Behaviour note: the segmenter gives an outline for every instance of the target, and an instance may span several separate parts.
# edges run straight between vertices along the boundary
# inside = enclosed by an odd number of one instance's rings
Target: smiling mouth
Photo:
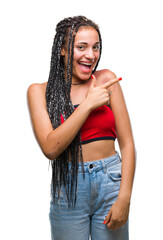
[[[90,73],[92,70],[93,63],[91,62],[92,63],[88,62],[90,63],[86,62],[81,62],[79,61],[78,63],[80,68],[83,73]]]
[[[80,66],[81,65],[85,67],[90,69],[92,65],[92,63],[80,62],[78,62]]]

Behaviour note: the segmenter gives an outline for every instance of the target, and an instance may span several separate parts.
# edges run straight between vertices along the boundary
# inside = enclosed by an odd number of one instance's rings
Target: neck
[[[82,85],[84,83],[73,83],[70,85]]]
[[[90,78],[87,80],[83,80],[79,82],[76,82],[70,84],[72,85],[81,85],[85,84],[89,82]]]

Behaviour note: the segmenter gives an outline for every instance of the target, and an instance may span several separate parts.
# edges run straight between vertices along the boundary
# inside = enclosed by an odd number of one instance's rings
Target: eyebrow
[[[85,42],[79,42],[76,44],[82,44],[87,45],[89,43]],[[99,42],[97,42],[93,45],[100,44],[100,42]]]

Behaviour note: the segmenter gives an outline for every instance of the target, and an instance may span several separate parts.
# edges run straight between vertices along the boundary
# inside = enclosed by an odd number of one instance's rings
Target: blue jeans
[[[108,226],[103,224],[103,222],[111,207],[118,197],[121,180],[121,161],[120,157],[117,152],[116,154],[110,157],[103,159],[90,162],[84,162],[85,178],[84,180],[81,165],[79,162],[78,184],[77,189],[77,199],[75,208],[68,208],[64,187],[61,188],[61,195],[60,200],[57,201],[57,198],[52,192],[52,197],[50,205],[50,212],[49,216],[51,225],[51,232],[52,240],[89,240],[90,235],[92,240],[128,240],[128,222],[122,227],[121,227],[115,231],[109,229]],[[55,205],[53,201],[54,196],[56,199]]]

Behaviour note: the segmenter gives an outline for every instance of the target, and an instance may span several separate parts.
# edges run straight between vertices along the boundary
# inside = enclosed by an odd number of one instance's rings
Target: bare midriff
[[[85,144],[82,145],[82,147],[83,161],[85,162],[98,160],[109,157],[115,154],[116,154],[115,147],[115,141],[113,140],[98,140],[100,141],[96,141]]]

